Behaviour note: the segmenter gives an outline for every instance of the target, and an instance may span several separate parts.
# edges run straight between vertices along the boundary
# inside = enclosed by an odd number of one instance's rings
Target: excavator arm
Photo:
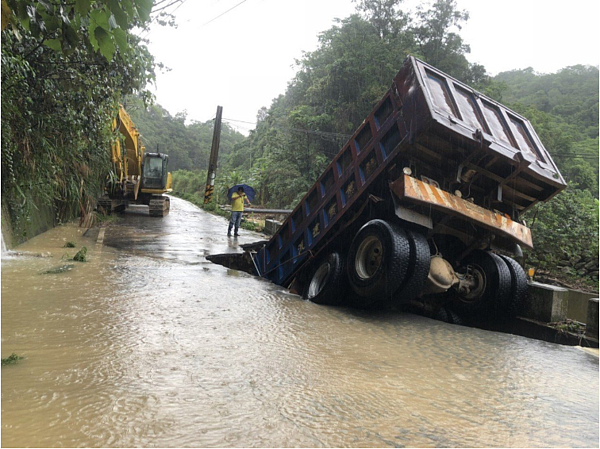
[[[119,136],[111,148],[111,160],[114,165],[117,174],[121,182],[125,179],[129,178],[134,180],[138,180],[142,173],[142,163],[145,149],[140,140],[140,134],[125,109],[120,105],[118,113],[113,122],[113,129]]]

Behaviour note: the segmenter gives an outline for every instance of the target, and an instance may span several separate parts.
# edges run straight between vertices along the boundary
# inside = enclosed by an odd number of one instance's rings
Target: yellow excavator
[[[159,152],[153,153],[146,152],[141,142],[140,134],[129,116],[121,104],[118,113],[113,122],[113,129],[117,137],[110,150],[111,156],[112,170],[107,179],[104,195],[98,200],[98,207],[103,209],[107,213],[124,211],[130,203],[149,205],[149,215],[162,217],[168,215],[170,208],[170,198],[164,194],[172,191],[172,175],[167,171],[168,161],[168,155]]]

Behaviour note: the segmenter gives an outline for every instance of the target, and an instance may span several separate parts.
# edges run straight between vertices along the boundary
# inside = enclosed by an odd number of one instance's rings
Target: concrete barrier
[[[588,300],[587,314],[586,321],[586,336],[597,339],[598,341],[599,335],[599,298],[592,298]]]
[[[528,291],[528,299],[525,303],[521,315],[522,317],[546,323],[563,321],[567,319],[569,289],[548,285],[530,281]]]
[[[587,338],[598,340],[598,307],[599,301],[595,294],[533,282],[530,282],[528,288],[528,297],[520,316],[525,319],[534,320],[541,323],[553,323],[565,321],[568,319],[578,321],[586,324],[585,334]]]
[[[281,223],[275,220],[271,219],[266,219],[265,222],[265,226],[263,232],[266,234],[270,235],[274,235],[277,231],[281,225]]]
[[[583,323],[587,323],[588,312],[588,308],[589,300],[598,296],[597,294],[593,293],[589,293],[577,290],[569,290],[568,295],[568,303],[567,318],[578,321]]]

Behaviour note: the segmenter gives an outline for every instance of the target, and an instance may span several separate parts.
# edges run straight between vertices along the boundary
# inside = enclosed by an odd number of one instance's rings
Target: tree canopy
[[[12,25],[12,31],[17,37],[21,35],[20,26],[32,37],[53,50],[60,51],[67,56],[72,53],[81,45],[90,45],[94,51],[98,51],[110,62],[117,50],[126,53],[131,49],[128,40],[128,31],[135,26],[144,26],[149,20],[154,0],[81,0],[53,2],[49,0],[5,0],[11,11],[7,16]]]
[[[598,157],[598,136],[599,68],[579,65],[565,68],[553,74],[537,74],[531,68],[500,73],[493,79],[503,86],[502,95],[504,103],[526,116],[532,123],[544,144],[555,160],[564,177],[574,185],[591,192],[593,196],[598,197]]]
[[[1,71],[2,133],[2,204],[7,207],[20,238],[25,236],[32,211],[39,207],[53,211],[56,220],[67,219],[78,211],[91,209],[110,168],[108,150],[112,136],[111,123],[123,96],[135,93],[148,100],[152,97],[145,87],[154,79],[154,60],[145,45],[132,30],[149,24],[153,0],[78,0],[72,1],[2,0],[3,19]]]

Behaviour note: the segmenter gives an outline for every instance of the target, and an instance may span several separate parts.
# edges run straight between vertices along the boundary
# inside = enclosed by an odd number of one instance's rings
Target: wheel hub
[[[355,266],[356,272],[361,279],[370,279],[378,270],[382,263],[383,249],[381,241],[376,236],[370,236],[361,242],[356,254],[355,261]]]
[[[486,289],[486,277],[482,268],[476,265],[468,267],[466,277],[460,282],[459,289],[461,299],[467,302],[473,302],[479,299],[484,293]]]

